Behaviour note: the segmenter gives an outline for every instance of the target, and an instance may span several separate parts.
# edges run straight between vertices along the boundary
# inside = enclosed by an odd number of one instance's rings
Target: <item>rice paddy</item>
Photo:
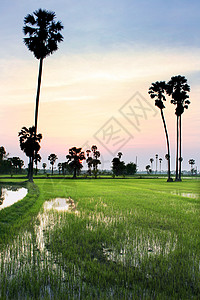
[[[0,271],[0,293],[1,299],[200,299],[200,218],[199,181],[195,179],[186,179],[182,182],[167,183],[164,179],[109,179],[95,180],[41,179],[35,181],[34,192],[30,186],[30,191],[25,198],[12,206],[0,211],[0,226],[6,219],[6,211],[11,214],[17,205],[26,205],[28,211],[21,213],[21,218],[17,219],[18,225],[8,238],[8,233],[14,221],[14,214],[12,219],[7,221],[7,229],[1,232]],[[31,217],[27,217],[28,212]]]

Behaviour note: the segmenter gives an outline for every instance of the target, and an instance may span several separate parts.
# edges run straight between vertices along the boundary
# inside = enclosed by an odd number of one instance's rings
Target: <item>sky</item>
[[[154,158],[157,153],[162,160],[162,170],[167,169],[165,136],[159,109],[154,106],[154,101],[148,96],[148,90],[152,82],[164,80],[168,81],[171,77],[179,74],[186,77],[191,88],[189,109],[184,112],[182,119],[182,145],[183,169],[190,169],[188,159],[195,158],[197,168],[200,168],[199,150],[200,142],[199,100],[200,90],[200,2],[196,0],[154,0],[150,1],[118,0],[83,0],[72,1],[64,0],[25,0],[0,0],[0,35],[1,39],[0,60],[0,145],[4,146],[10,157],[19,156],[27,163],[27,159],[19,146],[18,133],[23,126],[31,127],[34,123],[35,102],[39,62],[26,47],[23,42],[24,35],[22,30],[25,16],[40,8],[56,12],[56,20],[60,20],[64,26],[62,33],[64,40],[57,51],[45,59],[44,64],[39,109],[38,131],[43,135],[40,153],[42,157],[41,168],[43,162],[49,163],[47,159],[52,152],[58,155],[57,163],[65,161],[70,147],[82,147],[84,151],[95,144],[101,152],[101,170],[110,168],[112,160],[120,150],[123,154],[122,159],[126,162],[137,162],[139,170],[145,170],[150,158]],[[170,138],[172,169],[175,169],[176,122],[175,108],[167,97],[165,115]]]

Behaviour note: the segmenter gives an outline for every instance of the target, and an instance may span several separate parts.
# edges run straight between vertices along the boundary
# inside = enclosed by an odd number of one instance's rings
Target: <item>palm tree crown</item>
[[[60,21],[56,22],[54,21],[55,17],[55,13],[50,11],[40,9],[33,12],[33,14],[28,14],[24,19],[24,25],[23,30],[24,34],[30,36],[24,38],[24,43],[37,59],[45,58],[47,56],[51,54],[58,49],[58,43],[63,41],[63,37],[59,32],[64,28]]]
[[[163,100],[166,101],[166,97],[165,97],[164,93],[166,89],[166,85],[165,81],[160,81],[159,83],[158,81],[154,83],[153,82],[149,90],[148,94],[149,93],[151,98],[154,99],[156,96],[155,104],[158,108],[163,109],[165,108],[163,101]]]
[[[176,109],[175,113],[178,117],[179,116],[184,112],[184,109],[188,109],[188,105],[190,104],[190,101],[186,99],[190,98],[189,97],[186,92],[190,92],[190,87],[187,83],[187,79],[183,76],[179,75],[177,76],[175,76],[171,77],[171,78],[167,85],[167,89],[166,90],[168,95],[173,97],[172,98],[171,103],[175,105],[176,105]]]

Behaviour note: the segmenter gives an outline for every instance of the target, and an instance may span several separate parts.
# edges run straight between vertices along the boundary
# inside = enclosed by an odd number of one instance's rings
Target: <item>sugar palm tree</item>
[[[59,175],[61,174],[62,167],[62,163],[58,163],[58,167]]]
[[[35,167],[36,165],[35,174],[36,176],[38,172],[38,168],[37,165],[38,167],[38,162],[41,162],[41,158],[42,159],[40,154],[38,152],[34,157]]]
[[[194,164],[195,166],[195,160],[193,159],[189,159],[189,161],[188,161],[191,166],[191,174],[193,174],[193,169],[194,171],[193,166]]]
[[[160,168],[160,172],[161,174],[161,170],[162,158],[159,158]]]
[[[187,93],[188,92],[190,91],[190,87],[187,83],[187,79],[183,76],[180,75],[176,76],[172,76],[170,80],[167,85],[167,89],[166,90],[168,95],[172,97],[171,103],[175,105],[176,105],[175,113],[177,117],[177,135],[176,156],[176,181],[181,181],[181,165],[183,158],[182,160],[181,147],[181,115],[183,114],[184,110],[184,109],[188,109],[188,104],[189,106],[190,102],[188,99],[189,97]]]
[[[55,22],[55,17],[56,17],[55,13],[47,10],[38,9],[32,13],[34,14],[28,14],[24,19],[24,25],[23,30],[24,34],[29,36],[24,38],[24,43],[28,48],[40,62],[39,67],[38,82],[36,98],[35,119],[35,131],[37,134],[37,128],[38,112],[40,91],[42,72],[43,62],[44,58],[45,58],[54,52],[58,49],[58,43],[63,41],[63,37],[59,32],[64,28],[60,21]]]
[[[73,178],[77,178],[77,171],[79,171],[83,166],[82,167],[82,162],[85,158],[85,155],[81,148],[79,148],[73,147],[69,149],[69,153],[66,157],[68,160],[69,165],[74,172],[73,174]]]
[[[157,174],[158,161],[158,154],[155,155],[156,161],[156,172]]]
[[[29,161],[28,176],[27,176],[29,181],[32,182],[33,182],[33,162],[35,154],[37,154],[40,149],[40,144],[39,144],[42,138],[42,135],[40,134],[36,134],[35,136],[35,127],[33,126],[29,128],[23,127],[19,133],[18,134],[19,138],[20,136],[20,146],[21,150],[25,153],[28,158],[29,156]]]
[[[45,163],[42,164],[44,174],[45,174],[45,170],[47,166],[47,164]]]
[[[153,169],[153,165],[154,159],[152,158],[150,158],[151,168],[152,171]]]
[[[35,11],[34,10],[33,14],[28,14],[24,19],[24,24],[23,31],[26,37],[24,39],[24,43],[39,61],[39,65],[38,82],[36,98],[35,117],[35,137],[37,133],[38,113],[41,82],[43,62],[44,58],[45,58],[54,52],[58,49],[58,43],[63,41],[63,37],[59,32],[64,28],[60,21],[55,22],[55,16],[56,18],[55,12],[39,9]],[[32,163],[32,168],[33,170],[33,160]]]
[[[168,133],[166,124],[164,116],[163,110],[165,107],[163,101],[166,101],[166,97],[165,97],[164,93],[166,89],[166,85],[165,81],[162,81],[158,82],[158,81],[154,83],[153,82],[149,89],[149,93],[151,98],[154,99],[155,97],[155,106],[157,106],[160,110],[161,116],[163,123],[166,137],[167,145],[167,152],[168,152],[166,157],[168,158],[168,180],[166,181],[170,182],[174,180],[171,178],[170,163],[170,146]]]
[[[49,159],[51,166],[52,164],[52,176],[53,174],[53,166],[55,162],[58,158],[56,154],[50,154],[48,157],[48,161]]]

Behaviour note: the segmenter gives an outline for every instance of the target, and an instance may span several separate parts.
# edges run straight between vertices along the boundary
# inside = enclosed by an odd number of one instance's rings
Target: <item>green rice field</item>
[[[33,184],[25,184],[30,191],[24,199],[0,211],[0,299],[200,299],[200,201],[199,194],[200,182],[197,178],[183,179],[183,182],[175,182],[167,183],[165,179],[83,179],[79,180],[65,179],[35,179]],[[68,210],[58,210],[47,208],[49,203],[45,202],[57,198],[67,198]],[[10,181],[1,179],[1,183]],[[18,178],[18,185],[23,180]]]

